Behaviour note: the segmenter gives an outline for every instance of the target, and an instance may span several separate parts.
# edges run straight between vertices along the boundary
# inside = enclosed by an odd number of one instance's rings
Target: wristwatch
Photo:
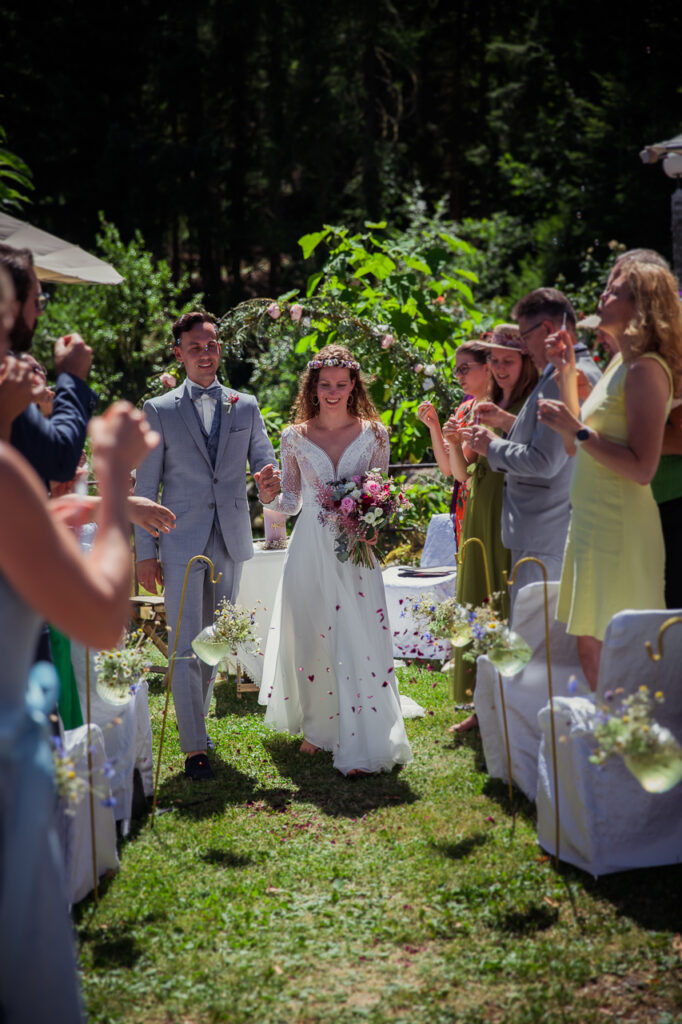
[[[588,440],[591,435],[591,431],[585,427],[581,427],[575,434],[575,438],[578,443],[581,443]]]

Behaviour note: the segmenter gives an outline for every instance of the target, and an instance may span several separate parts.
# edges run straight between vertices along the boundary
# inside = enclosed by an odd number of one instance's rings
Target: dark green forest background
[[[609,240],[653,247],[670,256],[669,199],[672,186],[659,169],[642,166],[637,155],[643,145],[678,133],[682,124],[682,6],[669,0],[633,7],[607,2],[464,0],[226,0],[102,2],[62,1],[43,10],[32,4],[2,4],[0,116],[9,149],[21,156],[32,170],[34,191],[23,216],[87,247],[93,245],[101,210],[127,240],[139,228],[151,253],[169,260],[174,276],[187,271],[209,307],[222,311],[250,295],[281,293],[305,280],[297,239],[325,223],[357,224],[382,217],[399,226],[415,188],[428,205],[445,198],[444,212],[470,240],[498,247],[503,275],[486,287],[513,296],[516,280],[552,282],[559,271],[574,280],[586,248],[604,251]]]

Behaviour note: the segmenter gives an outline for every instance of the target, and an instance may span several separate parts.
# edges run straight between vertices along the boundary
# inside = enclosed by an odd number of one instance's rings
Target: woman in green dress
[[[510,567],[510,554],[501,541],[501,518],[504,476],[491,470],[485,457],[473,453],[466,443],[467,430],[451,418],[445,425],[443,433],[448,443],[451,467],[457,479],[470,479],[470,489],[462,526],[460,551],[469,539],[478,538],[484,545],[492,594],[500,595],[495,598],[496,609],[505,619],[510,613],[505,573]],[[526,398],[537,382],[537,372],[523,345],[517,326],[502,324],[495,328],[490,339],[478,343],[488,349],[488,362],[492,376],[492,402],[479,402],[474,412],[474,422],[483,422],[502,433],[507,432]],[[468,545],[458,572],[456,595],[457,602],[477,607],[489,597],[481,545]],[[456,703],[470,703],[475,681],[475,664],[464,659],[465,649],[457,648],[454,654],[453,696]],[[473,715],[453,727],[450,731],[463,732],[476,726],[477,718]]]

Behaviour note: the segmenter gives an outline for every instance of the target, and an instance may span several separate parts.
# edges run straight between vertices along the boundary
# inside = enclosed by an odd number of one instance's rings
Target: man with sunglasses
[[[55,397],[51,417],[45,417],[32,400],[14,421],[11,429],[10,442],[27,459],[47,485],[47,480],[68,481],[74,477],[84,445],[88,423],[97,402],[97,396],[86,383],[92,359],[92,350],[77,333],[56,340],[54,352],[54,368],[56,376]],[[11,276],[14,286],[17,306],[15,321],[10,333],[11,350],[18,357],[29,351],[38,320],[46,305],[47,297],[43,294],[35,271],[31,251],[0,244],[0,263]]]
[[[540,559],[546,567],[548,580],[559,580],[570,513],[569,496],[571,466],[560,435],[552,437],[553,432],[537,419],[537,404],[540,399],[559,397],[558,386],[545,352],[545,341],[549,336],[565,326],[573,340],[578,368],[592,387],[601,374],[586,346],[577,341],[576,318],[572,305],[564,294],[554,288],[539,288],[524,296],[511,312],[518,324],[522,340],[539,372],[539,379],[505,438],[499,438],[486,427],[477,425],[470,429],[469,442],[474,450],[486,456],[491,469],[505,473],[502,519],[502,541],[510,549],[512,567],[522,558],[530,556]],[[543,579],[541,569],[536,563],[525,563],[518,569],[510,594],[512,614],[516,595],[525,584]]]

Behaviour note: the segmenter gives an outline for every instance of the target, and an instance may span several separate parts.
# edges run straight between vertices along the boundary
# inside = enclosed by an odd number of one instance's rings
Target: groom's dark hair
[[[193,311],[182,315],[172,324],[172,338],[171,347],[179,345],[182,334],[187,332],[199,324],[208,323],[215,325],[215,317],[210,313],[198,311]]]

